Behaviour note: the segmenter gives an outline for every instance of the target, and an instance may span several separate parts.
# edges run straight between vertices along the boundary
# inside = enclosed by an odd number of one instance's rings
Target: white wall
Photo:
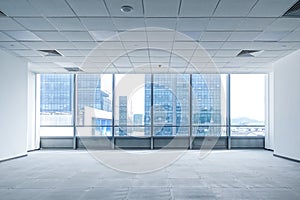
[[[27,140],[27,95],[28,87],[27,89],[28,79],[27,80],[28,73],[27,66],[27,62],[24,61],[1,50],[0,51],[0,92],[1,96],[0,101],[0,160],[3,160],[18,156],[24,155],[28,152],[26,150]]]
[[[286,57],[281,59],[274,64],[274,154],[286,157],[293,159],[300,160],[300,50]]]
[[[32,150],[39,149],[39,145],[40,141],[39,135],[37,135],[36,130],[37,130],[36,123],[36,93],[36,82],[35,80],[36,74],[32,72],[28,72],[28,102],[27,100],[28,105],[27,119],[28,123],[27,130],[27,149],[28,151]]]
[[[267,105],[266,109],[266,113],[265,118],[266,116],[266,127],[265,144],[265,148],[270,150],[274,150],[274,72],[270,72],[268,75],[268,77],[266,83],[266,105]]]

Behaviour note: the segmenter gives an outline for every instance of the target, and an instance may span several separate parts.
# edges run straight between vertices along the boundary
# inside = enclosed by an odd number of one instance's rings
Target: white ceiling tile
[[[233,57],[237,55],[240,51],[241,50],[218,50],[214,56],[219,57]]]
[[[82,54],[82,55],[87,57],[88,58],[92,53],[93,55],[93,50],[89,49],[78,49]]]
[[[267,50],[265,51],[264,51],[256,57],[276,57],[280,56],[285,52],[287,51],[277,51]]]
[[[236,50],[241,49],[246,49],[249,45],[249,43],[247,42],[225,42],[222,47],[221,49],[232,49]]]
[[[53,49],[76,49],[76,47],[70,42],[54,42],[50,41],[52,42],[47,42],[48,46],[52,48]]]
[[[82,62],[84,62],[86,58],[87,57],[82,56],[82,57],[75,56],[77,57],[69,56],[68,57],[71,62],[77,63],[77,65],[82,64]]]
[[[117,29],[118,30],[122,31],[123,30],[128,30],[141,28],[145,28],[144,18],[114,18],[113,21]]]
[[[196,49],[199,45],[197,43],[193,42],[174,42],[173,49],[187,49],[192,50]]]
[[[175,36],[175,32],[147,32],[147,35],[148,41],[154,41],[169,42],[173,41]]]
[[[215,11],[214,16],[221,17],[242,17],[247,16],[251,9],[255,4],[258,1],[256,0],[249,0],[245,1],[237,0],[220,0],[220,1],[216,10]]]
[[[278,41],[285,37],[288,33],[291,33],[288,31],[264,31],[264,32],[258,35],[255,39],[255,41]]]
[[[19,41],[41,41],[42,39],[38,37],[38,36],[33,33],[29,31],[6,31],[5,33],[15,39]]]
[[[42,18],[15,18],[16,22],[17,21],[25,27],[30,30],[42,30],[40,31],[49,30],[55,30],[55,29],[46,19]]]
[[[280,18],[276,20],[268,26],[267,26],[265,30],[270,31],[292,31],[297,28],[300,27],[300,18]]]
[[[283,0],[285,1],[279,0],[259,0],[258,2],[253,8],[249,14],[249,16],[254,17],[278,17],[282,16],[285,12],[297,2],[297,0]]]
[[[65,0],[50,0],[52,1],[46,0],[29,0],[29,2],[45,16],[51,16],[55,17],[60,16],[76,16],[68,5]]]
[[[47,56],[47,60],[50,62],[70,62],[70,61],[67,57],[61,56]]]
[[[223,63],[230,62],[232,59],[232,57],[213,57],[212,60],[213,62],[220,63],[220,62]]]
[[[180,31],[201,31],[205,30],[209,21],[209,18],[179,18],[177,24],[177,30]]]
[[[26,29],[17,23],[17,22],[10,18],[4,17],[0,17],[0,27],[1,27],[0,29],[3,30],[24,30]]]
[[[21,56],[42,56],[42,54],[37,51],[31,50],[14,50],[15,53]]]
[[[86,57],[86,61],[85,59],[84,62],[97,62],[106,63],[110,63],[111,62],[109,58],[106,56],[105,57],[103,56],[101,57]]]
[[[109,16],[109,14],[106,9],[106,7],[103,1],[104,0],[83,0],[85,1],[79,0],[67,0],[69,4],[77,15],[78,16]]]
[[[170,58],[171,57],[161,56],[151,56],[150,59],[151,63],[165,63],[169,62]]]
[[[159,49],[150,49],[149,51],[149,55],[150,59],[152,57],[170,57],[171,55],[172,54],[168,51],[163,50]]]
[[[34,33],[43,40],[46,41],[67,41],[66,37],[63,36],[60,32],[54,31],[47,31],[39,32],[38,31],[34,32]]]
[[[0,33],[0,41],[16,41],[14,39],[5,34],[1,32]]]
[[[176,32],[175,40],[178,41],[198,41],[202,33],[203,32],[195,31],[185,31],[181,32]]]
[[[47,59],[49,58],[44,56],[38,57],[34,56],[36,57],[31,57],[27,56],[26,58],[32,62],[38,63],[42,63],[49,62],[47,63],[51,62]],[[52,63],[50,64],[54,65],[56,64]]]
[[[160,0],[144,0],[144,8],[145,16],[148,17],[174,17],[178,16],[179,6],[180,0],[164,0],[162,4],[162,1]]]
[[[86,32],[60,32],[70,41],[93,41],[92,37],[90,36],[89,32],[85,31]]]
[[[37,42],[33,41],[35,42],[22,42],[22,44],[32,49],[36,50],[49,49],[49,45],[47,43],[43,42]]]
[[[207,30],[212,31],[233,31],[237,29],[240,25],[242,21],[242,18],[211,18],[208,24],[207,29]]]
[[[71,49],[60,49],[59,52],[64,56],[83,56],[81,52],[79,50]]]
[[[236,30],[241,31],[261,31],[263,30],[277,18],[244,18],[237,28]]]
[[[200,39],[202,40],[200,41],[226,41],[230,35],[232,33],[230,32],[203,32],[203,34],[202,34]]]
[[[186,59],[190,59],[191,55],[192,57],[194,53],[194,50],[173,50],[172,52],[173,54],[177,54],[178,56],[183,57]]]
[[[129,57],[131,61],[131,62],[136,63],[145,63],[150,62],[149,57],[150,56],[131,56]]]
[[[140,57],[138,56],[145,57],[149,57],[149,51],[148,50],[144,50],[138,49],[133,51],[128,53],[129,56],[135,56]]]
[[[169,51],[172,49],[173,43],[174,42],[158,42],[152,41],[148,43],[149,48],[152,49],[161,49]]]
[[[177,19],[175,18],[146,18],[145,21],[146,27],[157,27],[165,29],[170,29],[174,30],[176,27]]]
[[[114,17],[123,17],[121,16],[128,17],[143,17],[143,5],[141,0],[106,0],[106,4],[108,8],[110,14]],[[130,6],[133,8],[131,12],[127,13],[122,12],[121,9],[122,6]]]
[[[60,31],[80,31],[85,30],[85,29],[81,23],[78,18],[48,18],[51,23]]]
[[[131,41],[129,42],[123,42],[125,49],[129,50],[138,49],[143,49],[148,48],[148,46],[147,42]]]
[[[8,16],[14,17],[19,16],[31,17],[34,16],[41,16],[41,12],[40,14],[35,8],[33,8],[27,0],[1,0],[0,3],[0,7],[2,12],[3,12]]]
[[[208,0],[210,1],[204,0],[182,0],[180,11],[180,16],[183,17],[211,17],[218,3],[218,0]]]
[[[94,42],[72,42],[74,46],[78,49],[93,49],[97,47],[98,45],[98,43]]]
[[[147,41],[147,37],[146,32],[141,32],[129,31],[125,31],[127,32],[123,32],[119,33],[119,36],[122,41],[145,41],[143,42]]]
[[[252,41],[260,34],[262,33],[260,32],[233,32],[228,39],[228,41]]]
[[[199,42],[199,45],[204,49],[218,49],[222,47],[223,43],[224,42]]]
[[[0,44],[0,48],[1,47],[8,49],[28,49],[27,47],[22,44],[18,42],[2,42],[1,40]]]
[[[127,56],[123,56],[118,58],[114,59],[116,58],[111,59],[111,60],[115,66],[120,67],[131,67],[132,65],[128,57]]]
[[[115,50],[123,50],[124,52],[124,48],[121,42],[113,41],[109,41],[105,42],[99,43],[99,45],[98,49],[102,49]]]
[[[113,31],[89,31],[89,32],[96,42],[97,41],[107,41],[105,40],[114,41],[118,41],[119,39],[119,34],[117,32]]]
[[[295,41],[300,41],[300,30],[298,31],[294,31],[285,36],[281,41],[292,41],[290,42]]]
[[[80,18],[80,20],[85,27],[90,31],[115,31],[116,29],[111,18]]]

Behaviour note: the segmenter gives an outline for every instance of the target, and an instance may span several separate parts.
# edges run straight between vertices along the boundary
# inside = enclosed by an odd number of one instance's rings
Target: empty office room
[[[170,200],[242,200],[300,200],[300,135],[299,131],[300,117],[300,1],[294,0],[0,0],[0,200],[7,200]]]

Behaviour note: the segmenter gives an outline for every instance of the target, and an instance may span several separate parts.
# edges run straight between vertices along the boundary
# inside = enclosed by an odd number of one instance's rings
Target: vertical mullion
[[[73,89],[72,87],[73,91],[73,125],[72,123],[73,129],[73,149],[76,149],[77,147],[77,143],[76,130],[76,126],[77,110],[77,105],[76,107],[77,103],[77,74],[74,74],[73,77]]]
[[[112,74],[112,124],[111,122],[112,128],[112,149],[115,149],[115,74]]]
[[[154,75],[153,74],[149,75],[151,76],[151,109],[150,113],[151,117],[150,116],[151,121],[150,122],[151,126],[150,130],[151,136],[151,147],[149,148],[153,149],[154,147],[154,141],[153,134],[154,136],[153,130],[154,132],[153,123],[153,112],[154,94],[153,96],[154,92],[153,90],[154,86],[153,88],[154,82],[153,84],[154,80],[154,76],[153,78]]]
[[[193,127],[192,126],[192,74],[190,74],[189,77],[189,149],[190,149],[194,148],[192,146],[193,141],[192,134]]]
[[[230,78],[230,74],[228,74],[227,77],[227,82],[226,86],[227,92],[226,96],[227,100],[226,104],[227,106],[226,105],[227,115],[227,124],[226,122],[227,128],[227,148],[230,149],[231,149],[231,89],[230,91],[231,87],[230,85],[231,83]]]

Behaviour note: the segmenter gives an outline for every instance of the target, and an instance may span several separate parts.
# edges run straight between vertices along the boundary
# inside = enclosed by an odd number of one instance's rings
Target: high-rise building
[[[175,74],[158,74],[153,76],[153,135],[186,135],[190,132],[188,127],[190,117],[189,92],[190,78],[188,74],[183,74],[179,75]],[[219,135],[221,131],[214,128],[213,129],[208,125],[221,124],[221,80],[220,75],[202,75],[198,74],[192,76],[192,92],[191,90],[192,98],[192,124],[196,126],[193,129],[193,135]],[[151,113],[151,98],[145,98],[145,125],[150,125]],[[145,75],[145,96],[151,96],[151,75]],[[145,135],[150,135],[150,127],[145,127]]]
[[[77,74],[76,97],[77,112],[76,119],[76,125],[85,126],[83,125],[92,126],[97,126],[90,132],[94,135],[105,135],[111,132],[112,117],[111,116],[112,107],[111,100],[108,92],[103,90],[101,86],[101,76],[96,74]],[[66,124],[72,124],[73,101],[74,75],[68,74],[43,74],[40,76],[41,88],[41,124],[55,123],[56,125],[61,123]]]
[[[119,131],[119,135],[122,136],[127,135],[127,126],[126,128],[127,124],[127,96],[119,96],[119,124],[120,126]]]

